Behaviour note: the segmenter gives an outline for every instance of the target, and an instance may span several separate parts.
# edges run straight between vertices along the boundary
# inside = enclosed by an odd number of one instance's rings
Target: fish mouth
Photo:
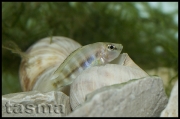
[[[118,45],[117,50],[122,51],[123,47],[123,45],[122,44],[118,44],[117,47]]]

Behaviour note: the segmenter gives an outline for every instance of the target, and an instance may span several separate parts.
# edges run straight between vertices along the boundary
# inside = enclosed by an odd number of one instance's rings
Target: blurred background
[[[17,44],[22,51],[26,51],[34,42],[45,37],[52,36],[64,36],[75,40],[82,45],[84,45],[96,42],[114,42],[123,44],[123,53],[128,53],[132,60],[148,73],[151,75],[159,75],[163,80],[167,95],[169,96],[171,90],[174,83],[178,77],[178,6],[178,2],[126,2],[50,2],[2,2],[2,43],[3,45],[10,40]],[[2,49],[2,95],[10,93],[22,92],[19,80],[18,73],[21,57],[17,54],[3,48]]]

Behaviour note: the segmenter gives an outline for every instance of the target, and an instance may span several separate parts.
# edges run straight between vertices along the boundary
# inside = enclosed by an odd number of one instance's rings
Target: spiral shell
[[[48,81],[47,77],[53,73],[57,68],[65,59],[68,55],[81,46],[80,44],[71,39],[64,37],[59,37],[55,36],[51,38],[50,37],[44,38],[40,40],[30,47],[26,52],[28,56],[28,58],[24,58],[22,59],[19,71],[19,76],[21,84],[23,91],[37,90],[40,91],[44,92],[51,91],[47,88],[48,82]]]
[[[135,64],[127,54],[122,54],[120,60],[118,61],[119,60],[115,61],[119,63],[120,64],[108,64],[104,66],[100,66],[92,67],[86,70],[77,77],[74,81],[70,88],[70,101],[72,109],[74,110],[84,102],[85,100],[86,95],[102,87],[111,85],[121,83],[128,81],[132,79],[137,79],[139,78],[148,76],[149,75],[145,72]]]

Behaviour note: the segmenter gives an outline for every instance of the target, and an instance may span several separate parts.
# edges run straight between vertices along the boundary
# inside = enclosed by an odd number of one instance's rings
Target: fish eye
[[[113,50],[115,50],[117,48],[113,45],[108,45],[108,49]]]

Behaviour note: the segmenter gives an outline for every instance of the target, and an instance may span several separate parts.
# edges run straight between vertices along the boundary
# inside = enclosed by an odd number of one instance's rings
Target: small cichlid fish
[[[124,47],[120,44],[104,42],[99,42],[91,44],[90,44],[79,48],[70,54],[64,61],[57,69],[52,76],[50,80],[52,81],[53,88],[58,89],[60,89],[64,87],[65,86],[70,85],[77,76],[84,70],[90,67],[94,66],[107,64],[107,63],[112,61],[113,60],[118,57],[123,48]]]

